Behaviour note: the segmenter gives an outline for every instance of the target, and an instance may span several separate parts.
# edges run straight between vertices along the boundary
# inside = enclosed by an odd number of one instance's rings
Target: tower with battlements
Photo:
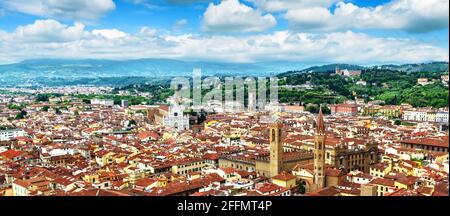
[[[282,133],[282,126],[283,128],[282,122],[278,120],[275,123],[271,124],[269,129],[270,137],[270,177],[274,176],[281,172],[283,169],[283,156]]]

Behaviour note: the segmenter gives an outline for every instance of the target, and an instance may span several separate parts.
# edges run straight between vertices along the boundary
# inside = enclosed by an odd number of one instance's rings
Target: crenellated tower
[[[270,137],[270,177],[272,177],[278,174],[282,171],[283,167],[283,154],[282,135],[282,131],[283,125],[281,121],[278,119],[275,123],[271,124],[269,129]]]

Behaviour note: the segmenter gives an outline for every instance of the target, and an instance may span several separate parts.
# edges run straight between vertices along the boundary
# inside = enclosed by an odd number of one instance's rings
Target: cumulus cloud
[[[6,10],[15,11],[22,13],[40,16],[44,17],[59,18],[71,19],[76,20],[89,20],[98,19],[106,13],[115,9],[115,3],[111,0],[35,0],[31,1],[27,0],[4,0],[0,2],[0,6],[4,7]]]
[[[448,28],[449,24],[449,0],[394,0],[390,2],[373,8],[360,7],[351,3],[338,2],[333,13],[326,7],[315,6],[313,7],[301,7],[289,9],[284,16],[293,28],[303,31],[333,31],[355,29],[392,29],[418,33],[428,32],[441,29]]]
[[[98,30],[96,29],[92,31],[92,34],[96,36],[100,36],[105,38],[108,39],[117,39],[126,37],[128,35],[124,32],[120,31],[116,29],[100,29]]]
[[[438,47],[422,42],[409,39],[402,39],[375,37],[362,33],[357,33],[350,31],[330,33],[300,33],[289,31],[278,31],[271,33],[252,35],[214,35],[176,34],[161,32],[149,27],[142,27],[139,31],[132,33],[125,33],[117,29],[102,29],[86,30],[82,24],[65,25],[53,20],[41,20],[29,25],[20,26],[14,31],[10,32],[0,31],[0,63],[19,61],[24,59],[53,57],[68,58],[96,58],[119,59],[150,58],[172,58],[190,60],[209,60],[231,62],[252,62],[280,60],[285,61],[325,62],[341,62],[363,64],[418,62],[435,60],[448,61],[448,49]]]
[[[263,15],[262,12],[244,4],[240,3],[239,0],[223,0],[220,4],[216,5],[214,3],[210,3],[207,9],[204,14],[203,21],[203,30],[213,32],[260,32],[268,29],[276,25],[277,23],[276,19],[270,14]]]
[[[18,26],[13,34],[16,39],[25,41],[30,42],[66,42],[78,40],[82,38],[85,32],[84,31],[85,26],[81,23],[76,23],[72,26],[68,26],[60,23],[54,20],[36,20],[33,24],[22,26]]]

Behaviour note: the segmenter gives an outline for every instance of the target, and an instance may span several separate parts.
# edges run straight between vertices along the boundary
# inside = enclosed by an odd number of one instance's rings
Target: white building
[[[428,122],[447,123],[449,119],[449,115],[448,110],[437,110],[421,108],[422,109],[417,109],[405,110],[403,113],[403,120],[409,121]]]
[[[25,135],[25,131],[17,129],[12,129],[10,130],[0,130],[0,141],[9,141],[17,137],[23,136]]]
[[[418,78],[417,80],[417,84],[420,85],[424,86],[432,83],[428,82],[428,79],[426,78]]]
[[[101,99],[95,98],[93,99],[91,99],[91,104],[94,105],[112,106],[114,105],[114,100],[105,99]]]
[[[441,123],[448,123],[449,121],[449,112],[447,111],[440,111],[436,112],[436,122]]]
[[[163,121],[165,125],[176,129],[180,131],[189,129],[189,116],[184,114],[183,111],[184,111],[184,107],[180,105],[173,105],[169,107],[168,115],[164,117]]]
[[[403,118],[403,120],[410,121],[427,121],[428,119],[428,110],[423,110],[420,109],[416,110],[408,110],[404,111]]]

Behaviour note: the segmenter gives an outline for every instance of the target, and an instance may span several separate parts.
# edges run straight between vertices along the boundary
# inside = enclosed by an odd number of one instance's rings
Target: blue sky
[[[170,58],[186,60],[198,60],[232,62],[288,61],[311,62],[341,62],[365,64],[386,63],[403,63],[438,60],[448,61],[448,4],[448,0],[353,0],[349,1],[325,0],[136,0],[0,0],[0,64],[14,62],[32,58],[97,58],[120,59],[151,58]]]

